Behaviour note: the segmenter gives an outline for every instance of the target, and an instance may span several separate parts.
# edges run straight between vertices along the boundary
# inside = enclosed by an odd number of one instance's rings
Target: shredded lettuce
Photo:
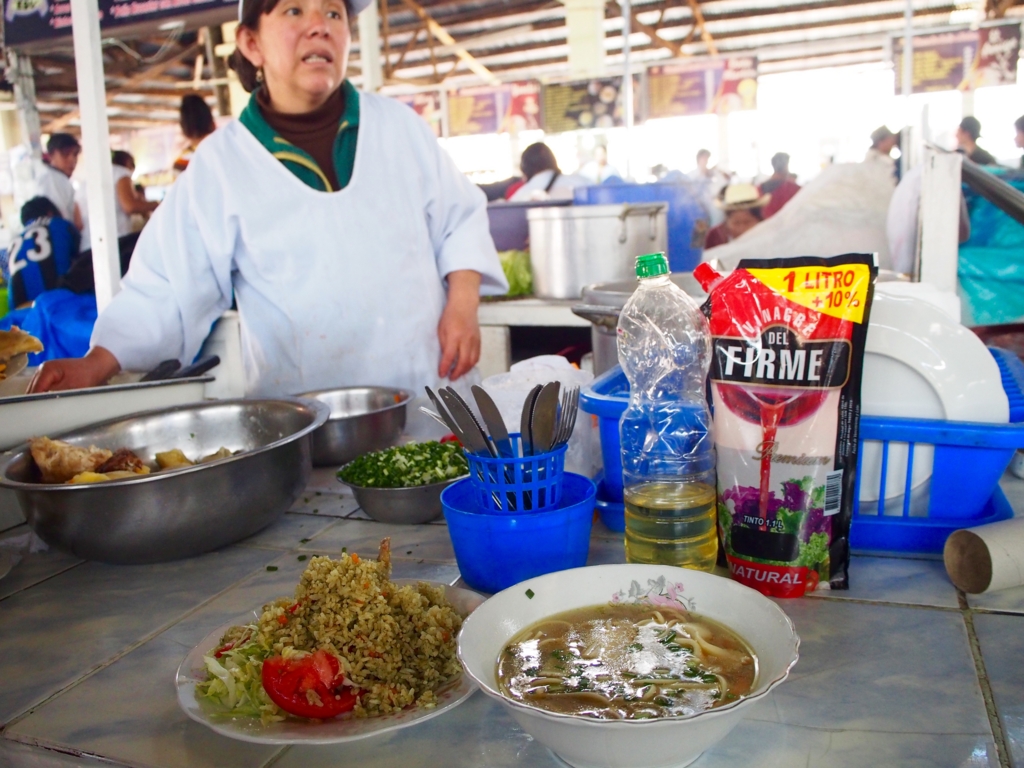
[[[267,695],[262,684],[262,666],[264,661],[274,654],[272,650],[259,642],[257,625],[248,625],[249,639],[222,653],[218,659],[213,652],[203,657],[208,674],[207,679],[196,686],[196,695],[199,700],[205,700],[214,704],[219,714],[226,716],[259,716],[264,723],[284,720],[283,714]]]

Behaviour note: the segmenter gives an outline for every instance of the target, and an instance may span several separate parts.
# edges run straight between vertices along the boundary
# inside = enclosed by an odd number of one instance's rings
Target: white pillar
[[[632,179],[631,165],[632,145],[632,138],[634,122],[634,104],[633,81],[631,70],[631,47],[630,43],[632,14],[631,5],[631,0],[621,0],[621,4],[623,23],[622,35],[623,69],[623,92],[626,137],[626,150],[625,177],[628,181]]]
[[[604,0],[562,0],[565,6],[566,25],[568,30],[567,37],[569,48],[568,59],[570,74],[575,77],[596,77],[604,74],[604,60],[605,56],[604,41],[605,37],[604,26],[605,4]]]
[[[927,149],[925,157],[921,181],[919,271],[920,281],[929,283],[945,291],[956,293],[958,281],[958,262],[962,156],[958,153],[940,153]]]
[[[901,154],[900,161],[901,177],[906,175],[910,168],[911,138],[911,132],[910,127],[912,122],[911,103],[913,72],[913,0],[905,0],[904,13],[904,23],[903,54],[901,80],[901,90],[904,112],[904,129],[901,135]]]
[[[376,2],[372,2],[358,15],[359,41],[363,91],[374,92],[379,90],[383,84],[384,79],[380,49],[381,45],[378,6]]]
[[[73,33],[84,162],[85,166],[95,288],[98,309],[102,312],[120,288],[120,262],[117,241],[114,205],[114,191],[100,34],[98,0],[71,0]]]

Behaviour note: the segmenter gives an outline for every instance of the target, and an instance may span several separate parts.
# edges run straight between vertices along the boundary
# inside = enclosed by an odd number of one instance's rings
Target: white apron
[[[308,187],[268,153],[244,126],[235,121],[205,140],[142,235],[120,293],[98,319],[91,343],[108,348],[125,368],[144,370],[169,357],[192,360],[219,314],[230,306],[233,288],[240,315],[247,394],[254,395],[292,394],[324,388],[368,384],[398,386],[421,392],[424,385],[437,386],[440,355],[437,327],[446,299],[443,275],[462,268],[483,274],[482,293],[501,293],[508,289],[488,230],[485,196],[456,169],[421,119],[405,106],[381,96],[362,94],[358,144],[351,183],[341,191],[326,194]]]

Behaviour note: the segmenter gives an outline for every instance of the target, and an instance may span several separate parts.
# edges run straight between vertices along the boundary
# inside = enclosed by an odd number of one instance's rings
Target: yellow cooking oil
[[[716,526],[716,490],[714,484],[702,482],[662,481],[658,480],[627,486],[624,491],[625,507],[625,552],[627,562],[636,563],[673,565],[711,572],[717,562],[718,540]]]

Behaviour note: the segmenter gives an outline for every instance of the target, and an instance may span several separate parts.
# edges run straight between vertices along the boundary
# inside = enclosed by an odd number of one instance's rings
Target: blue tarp
[[[15,324],[40,340],[45,347],[42,353],[30,355],[30,365],[38,365],[47,360],[59,358],[75,358],[84,356],[89,351],[89,342],[97,316],[96,300],[94,294],[76,294],[64,289],[57,289],[39,294],[31,308],[12,311],[0,320],[0,329],[6,330]]]
[[[958,272],[963,310],[963,322],[968,326],[1001,324],[1024,321],[1024,226],[986,200],[978,196],[965,186],[964,191],[970,215],[972,232],[969,240],[960,246]],[[1019,190],[1024,191],[1024,173],[996,170],[999,176]]]

